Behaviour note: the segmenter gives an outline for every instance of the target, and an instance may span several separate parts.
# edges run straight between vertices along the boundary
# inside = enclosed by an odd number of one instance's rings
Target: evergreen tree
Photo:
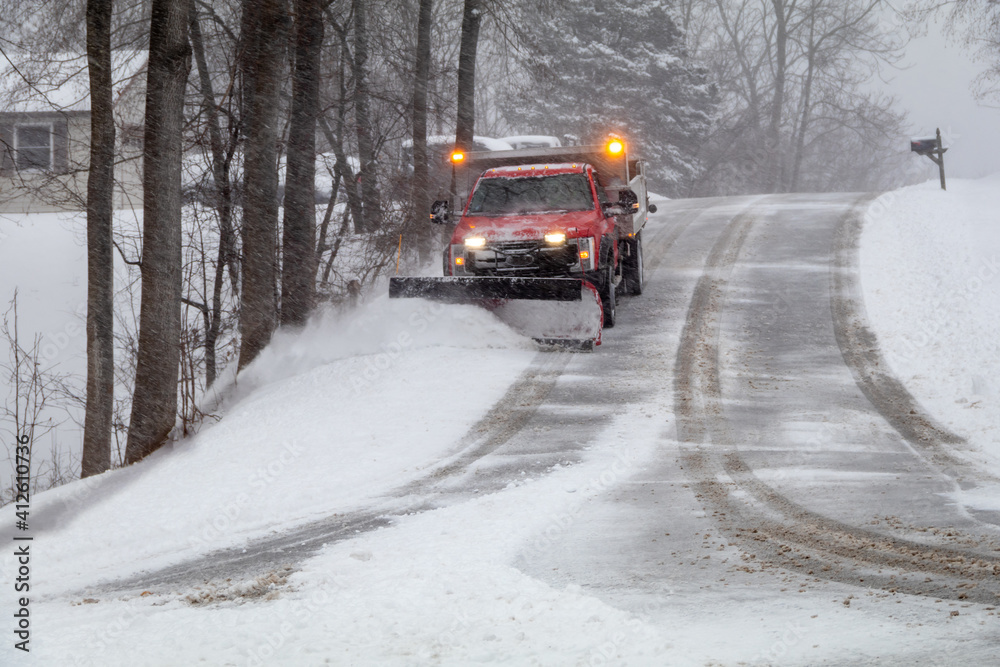
[[[601,143],[610,132],[621,134],[649,164],[653,186],[671,194],[682,192],[698,170],[696,155],[710,128],[716,103],[716,88],[708,82],[706,72],[688,61],[684,48],[684,38],[666,0],[590,0],[582,2],[562,2],[551,8],[539,5],[526,9],[525,23],[533,33],[522,62],[527,75],[527,84],[509,100],[504,114],[519,131],[577,137],[581,143]]]

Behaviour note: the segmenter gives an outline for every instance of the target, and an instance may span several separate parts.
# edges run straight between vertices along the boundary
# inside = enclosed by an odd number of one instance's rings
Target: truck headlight
[[[464,239],[464,243],[467,248],[482,248],[485,246],[486,242],[485,238],[479,237],[472,237]]]
[[[554,232],[543,235],[545,242],[551,245],[559,245],[565,242],[566,238],[565,233],[561,232]]]

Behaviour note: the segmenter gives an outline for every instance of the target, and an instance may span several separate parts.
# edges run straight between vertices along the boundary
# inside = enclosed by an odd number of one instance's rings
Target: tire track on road
[[[955,449],[966,444],[965,440],[937,423],[892,373],[881,352],[876,335],[868,323],[859,278],[859,249],[865,209],[878,195],[871,195],[862,199],[841,221],[836,231],[833,266],[831,272],[831,305],[836,339],[844,360],[851,371],[859,388],[875,408],[918,453],[942,474],[952,479],[962,488],[973,488],[977,479],[997,483],[1000,479],[959,456]]]
[[[767,202],[753,205],[730,221],[713,246],[690,303],[677,354],[674,392],[678,434],[685,472],[693,478],[696,494],[727,535],[749,553],[752,562],[772,564],[803,574],[866,587],[876,586],[889,591],[994,604],[1000,600],[1000,558],[994,553],[929,545],[897,538],[833,520],[802,507],[756,477],[739,452],[724,413],[720,377],[719,345],[722,315],[728,296],[728,282],[745,240]],[[859,216],[865,198],[856,202],[847,216]]]

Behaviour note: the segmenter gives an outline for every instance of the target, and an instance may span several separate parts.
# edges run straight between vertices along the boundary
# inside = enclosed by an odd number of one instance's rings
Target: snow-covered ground
[[[539,479],[522,479],[503,491],[399,519],[391,527],[331,545],[290,573],[281,570],[219,588],[152,595],[88,597],[98,581],[184,561],[194,556],[365,505],[459,455],[462,435],[483,416],[534,358],[533,347],[484,312],[470,307],[440,307],[377,297],[346,319],[321,314],[300,336],[280,336],[244,374],[219,408],[220,421],[138,465],[40,494],[32,504],[31,655],[14,650],[10,636],[0,646],[3,665],[426,665],[766,664],[777,657],[807,665],[814,649],[835,660],[845,642],[876,652],[880,643],[904,644],[917,617],[892,617],[874,605],[850,615],[840,603],[819,622],[803,598],[784,595],[740,605],[719,597],[720,624],[703,625],[684,610],[701,603],[687,598],[644,614],[617,608],[577,585],[555,586],[531,576],[519,560],[545,549],[589,507],[654,458],[674,420],[672,384],[610,420],[575,466],[558,466]],[[989,224],[1000,203],[1000,181],[953,182],[946,194],[929,184],[886,195],[872,207],[863,238],[862,271],[868,314],[897,373],[934,416],[975,443],[984,462],[1000,468],[997,366],[999,231]],[[6,546],[0,564],[1,609],[11,609],[17,562]],[[0,514],[0,537],[7,545],[14,520],[12,506]],[[963,616],[952,629],[925,629],[935,636],[960,638]],[[664,332],[663,350],[677,344]]]
[[[958,451],[994,470],[1000,469],[1000,212],[1000,174],[977,180],[950,179],[947,192],[941,190],[936,180],[884,194],[868,210],[861,245],[861,277],[868,317],[892,370],[929,413],[947,428],[968,440],[970,451]],[[963,501],[981,509],[1000,510],[1000,489],[985,489],[963,495]]]
[[[445,308],[417,301],[391,302],[385,297],[347,321],[319,317],[301,336],[280,336],[241,376],[220,422],[133,467],[41,494],[31,508],[39,541],[52,536],[62,548],[40,551],[37,566],[72,588],[165,565],[353,507],[425,473],[428,467],[458,453],[454,450],[462,435],[500,398],[532,356],[528,342],[509,331],[487,313],[474,307]],[[447,419],[440,411],[427,409],[426,396],[447,397]],[[476,368],[477,382],[468,383],[469,368]],[[103,529],[114,516],[115,531]]]
[[[136,465],[38,495],[33,504],[33,572],[43,573],[32,585],[33,633],[32,664],[262,664],[422,664],[444,658],[454,665],[531,657],[544,665],[562,661],[565,655],[617,650],[606,628],[618,628],[642,638],[629,649],[652,659],[668,638],[630,614],[607,605],[573,587],[558,591],[513,567],[515,556],[550,530],[562,531],[584,504],[616,483],[648,457],[669,413],[621,416],[584,464],[557,470],[541,480],[524,479],[504,492],[403,520],[391,533],[375,532],[327,549],[285,582],[283,573],[209,593],[218,602],[207,607],[191,606],[200,593],[85,602],[86,592],[64,597],[106,579],[173,563],[363,504],[456,457],[458,440],[504,392],[535,355],[534,346],[481,309],[378,298],[347,321],[319,316],[302,335],[279,337],[243,375],[221,409],[225,417],[193,437]],[[286,585],[265,604],[250,604],[279,582]],[[14,578],[14,558],[3,558],[5,586]],[[141,648],[152,640],[157,652]]]
[[[14,322],[11,300],[17,292],[17,321],[21,348],[30,350],[37,338],[41,371],[74,376],[75,389],[82,394],[86,369],[86,302],[87,298],[85,216],[77,213],[40,213],[0,215],[0,313],[7,314],[9,325],[13,330]],[[47,469],[56,453],[65,467],[79,467],[79,442],[83,433],[73,422],[73,418],[81,420],[82,410],[70,407],[68,415],[66,409],[50,409],[43,412],[40,422],[62,423],[56,431],[35,440],[35,470]],[[8,371],[14,360],[6,340],[0,346],[0,401],[12,403],[13,388]],[[7,462],[8,454],[14,457],[9,445],[13,435],[6,432],[12,423],[5,419],[0,426],[3,440],[0,446],[0,485],[9,489],[13,467]]]

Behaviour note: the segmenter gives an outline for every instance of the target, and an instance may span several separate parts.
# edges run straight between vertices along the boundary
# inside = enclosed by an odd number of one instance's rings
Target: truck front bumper
[[[450,260],[452,276],[561,276],[587,273],[596,269],[595,244],[592,237],[567,239],[563,244],[552,245],[540,240],[489,242],[482,248],[470,248],[462,244],[451,244],[450,249]]]

